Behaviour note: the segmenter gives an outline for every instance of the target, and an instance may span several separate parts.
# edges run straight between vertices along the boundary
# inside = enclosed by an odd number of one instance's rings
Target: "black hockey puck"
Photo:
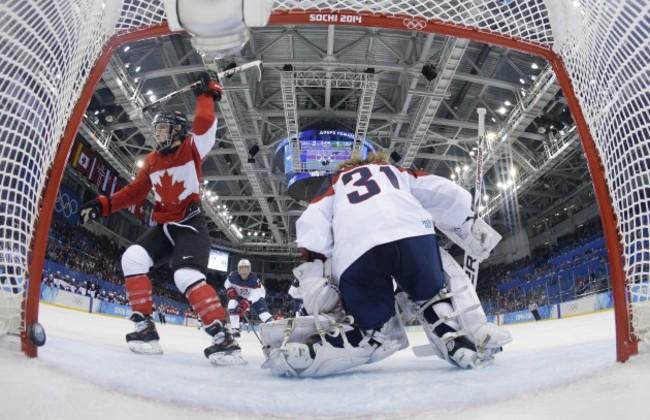
[[[39,347],[45,344],[46,340],[46,334],[44,329],[40,323],[37,322],[29,326],[28,330],[28,334],[30,339],[35,346]]]

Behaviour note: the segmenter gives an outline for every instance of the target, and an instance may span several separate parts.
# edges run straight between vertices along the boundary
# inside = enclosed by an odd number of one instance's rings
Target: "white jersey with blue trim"
[[[472,214],[470,193],[449,180],[426,172],[409,170],[384,163],[371,163],[345,169],[331,176],[329,188],[311,202],[296,224],[298,246],[320,253],[332,259],[332,274],[337,278],[358,258],[373,247],[401,239],[435,233],[434,223],[450,227],[460,227]]]
[[[234,288],[239,296],[250,300],[254,290],[258,290],[262,291],[262,298],[265,294],[265,289],[263,286],[259,277],[253,273],[250,273],[246,279],[242,279],[237,271],[232,271],[224,283],[224,289]]]

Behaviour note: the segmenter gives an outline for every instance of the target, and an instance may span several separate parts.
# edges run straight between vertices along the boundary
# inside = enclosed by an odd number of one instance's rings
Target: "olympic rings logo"
[[[78,213],[79,207],[78,201],[70,197],[67,193],[63,193],[59,192],[55,204],[55,211],[58,213],[62,213],[65,218],[69,218],[74,215]]]
[[[404,26],[408,29],[417,31],[421,31],[423,29],[427,26],[427,21],[425,20],[413,19],[409,18],[405,18],[403,21]]]

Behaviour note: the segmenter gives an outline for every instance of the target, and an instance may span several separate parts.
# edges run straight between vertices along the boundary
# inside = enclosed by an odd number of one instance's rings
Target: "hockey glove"
[[[91,220],[96,220],[108,213],[109,212],[105,210],[107,205],[110,212],[110,200],[103,196],[100,196],[83,204],[81,208],[79,213],[80,219],[81,224],[84,224]]]
[[[233,62],[227,65],[227,66],[224,70],[224,72],[228,72],[227,71],[237,67],[237,64]],[[232,78],[233,74],[231,73],[226,73],[225,77],[228,79]]]
[[[210,94],[213,98],[217,102],[221,100],[223,94],[223,90],[222,86],[218,82],[218,77],[215,72],[211,71],[205,71],[200,74],[199,80],[202,84],[197,85],[193,90],[196,96],[201,94],[206,93]]]
[[[241,313],[243,314],[244,313],[248,310],[250,306],[250,302],[246,299],[241,299],[241,300],[238,305],[237,310]]]
[[[236,299],[238,296],[238,294],[235,288],[231,287],[226,290],[226,293],[229,299]]]

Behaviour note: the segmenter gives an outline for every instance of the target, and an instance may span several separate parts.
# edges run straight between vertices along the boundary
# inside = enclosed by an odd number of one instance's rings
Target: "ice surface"
[[[43,304],[39,318],[48,335],[48,343],[40,349],[38,359],[29,359],[17,350],[14,337],[0,338],[0,419],[152,419],[165,420],[276,418],[415,419],[445,418],[453,420],[512,419],[650,419],[647,405],[650,382],[650,352],[644,347],[641,355],[624,364],[615,363],[614,323],[612,311],[560,320],[509,326],[514,339],[497,358],[495,365],[476,371],[462,371],[435,357],[415,358],[408,348],[386,360],[332,377],[313,379],[279,378],[260,368],[264,358],[255,334],[243,332],[240,342],[249,364],[242,366],[214,367],[203,357],[203,348],[211,344],[208,335],[195,328],[158,324],[164,354],[157,356],[136,355],[127,349],[123,335],[132,330],[132,323],[126,320],[74,311]],[[411,345],[426,344],[424,332],[410,332]]]

